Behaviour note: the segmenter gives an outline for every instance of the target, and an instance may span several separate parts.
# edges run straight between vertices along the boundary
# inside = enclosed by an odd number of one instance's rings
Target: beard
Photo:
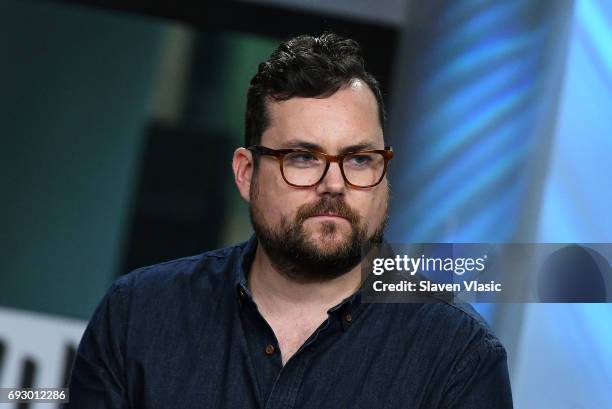
[[[344,199],[325,197],[314,203],[305,204],[299,207],[293,221],[282,215],[278,226],[272,226],[266,223],[257,203],[258,189],[255,178],[251,187],[251,197],[249,211],[251,222],[259,243],[262,245],[275,268],[292,279],[304,282],[318,282],[331,280],[346,274],[359,264],[370,249],[383,241],[384,230],[388,217],[388,188],[383,218],[371,236],[367,237],[368,225],[360,222],[361,218],[358,213],[345,203]],[[317,245],[309,236],[303,224],[309,217],[329,212],[343,217],[350,223],[350,233],[338,243],[334,238],[342,233],[342,229],[336,222],[325,221],[320,224],[321,245]]]

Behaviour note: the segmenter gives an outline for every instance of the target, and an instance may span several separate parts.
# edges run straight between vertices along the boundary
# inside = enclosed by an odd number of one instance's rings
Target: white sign
[[[22,387],[21,383],[26,371],[32,375],[32,387],[62,387],[66,374],[66,368],[70,368],[73,356],[88,322],[80,320],[60,317],[0,307],[0,387],[9,388],[15,388]],[[50,409],[49,403],[31,404],[31,409]]]

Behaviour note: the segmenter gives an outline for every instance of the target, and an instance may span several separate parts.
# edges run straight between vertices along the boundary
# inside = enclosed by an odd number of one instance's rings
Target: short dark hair
[[[290,39],[280,44],[267,60],[259,65],[258,70],[251,80],[247,95],[247,104],[245,116],[245,147],[261,143],[261,136],[270,123],[266,109],[266,100],[284,101],[294,97],[328,97],[355,79],[363,80],[374,93],[377,101],[380,124],[384,130],[385,113],[382,95],[378,81],[366,71],[364,61],[359,44],[355,41],[329,32],[319,36],[301,35]]]

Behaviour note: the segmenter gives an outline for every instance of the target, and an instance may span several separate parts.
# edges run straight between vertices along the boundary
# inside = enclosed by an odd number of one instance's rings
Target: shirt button
[[[346,313],[348,314],[345,314],[344,318],[346,322],[350,323],[352,321],[352,317],[351,313]]]
[[[271,355],[275,352],[275,348],[272,344],[268,344],[265,348],[265,352],[267,355]]]

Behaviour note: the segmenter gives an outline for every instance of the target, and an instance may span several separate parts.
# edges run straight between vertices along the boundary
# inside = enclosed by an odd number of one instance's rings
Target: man
[[[444,303],[408,304],[361,304],[361,249],[382,242],[390,192],[385,170],[393,154],[383,141],[384,107],[378,83],[365,69],[357,43],[328,33],[319,37],[300,36],[283,43],[259,68],[248,91],[244,148],[235,150],[232,167],[240,194],[249,203],[254,235],[245,243],[140,269],[118,279],[97,309],[83,337],[72,373],[69,408],[463,408],[512,408],[505,349],[471,308]]]

